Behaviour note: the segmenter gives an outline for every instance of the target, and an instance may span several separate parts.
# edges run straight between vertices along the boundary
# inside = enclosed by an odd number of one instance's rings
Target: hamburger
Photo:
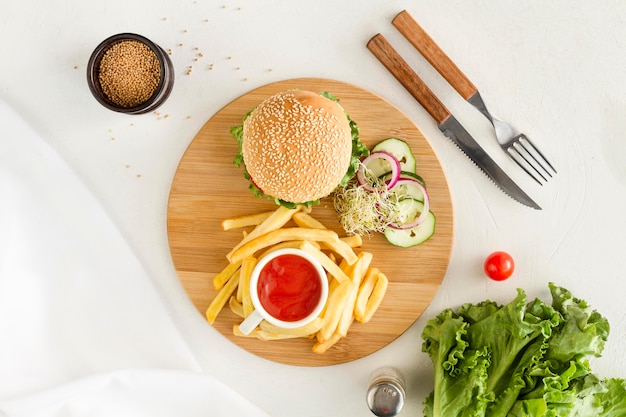
[[[250,181],[250,188],[256,196],[271,198],[278,204],[291,207],[301,204],[310,206],[333,192],[337,186],[344,185],[355,175],[361,157],[367,154],[368,150],[359,138],[358,126],[343,109],[336,98],[330,94],[299,90],[291,90],[268,97],[245,116],[241,125],[231,128],[231,134],[239,141],[239,150],[234,162],[237,166],[244,165],[244,177]]]

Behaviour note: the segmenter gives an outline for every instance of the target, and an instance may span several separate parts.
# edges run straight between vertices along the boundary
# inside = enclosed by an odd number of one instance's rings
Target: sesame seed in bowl
[[[153,111],[166,101],[172,90],[174,79],[174,72],[172,63],[167,53],[159,46],[143,36],[131,33],[122,33],[107,38],[96,47],[89,60],[87,68],[87,79],[90,90],[95,98],[105,107],[114,111],[130,114],[141,114]]]

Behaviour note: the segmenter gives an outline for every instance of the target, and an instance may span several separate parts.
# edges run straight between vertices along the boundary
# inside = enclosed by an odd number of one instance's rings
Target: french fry
[[[244,318],[251,314],[254,309],[251,298],[250,293],[250,280],[252,272],[256,265],[257,261],[254,257],[250,257],[243,260],[241,266],[241,271],[239,287],[242,289],[241,294],[241,301],[243,308]]]
[[[339,238],[337,241],[332,241],[322,242],[321,245],[326,248],[331,250],[347,261],[350,264],[354,264],[357,260],[357,256],[350,245]]]
[[[268,248],[257,256],[259,261],[265,256],[270,253],[276,250],[286,248],[300,248],[300,247],[304,241],[293,240],[295,241],[288,241],[279,243]],[[314,246],[319,249],[320,245],[316,242],[309,242]]]
[[[322,242],[322,246],[327,248],[333,251],[343,258],[347,260],[350,265],[357,261],[357,256],[354,252],[349,244],[340,239],[337,241]],[[300,212],[293,215],[294,222],[299,226],[304,228],[323,229],[327,229],[323,224],[309,214]]]
[[[337,288],[340,284],[341,283],[329,274],[327,274],[328,284],[328,293],[329,295],[333,293]],[[320,317],[326,317],[326,312],[329,304],[327,299],[327,302],[320,313]]]
[[[256,226],[260,224],[264,221],[274,213],[274,211],[269,211],[265,212],[248,215],[245,215],[228,219],[224,219],[221,224],[224,231],[249,226]]]
[[[366,308],[361,323],[368,323],[382,302],[385,294],[388,287],[388,279],[384,274],[380,273],[377,276],[376,284],[368,300]]]
[[[337,264],[338,262],[337,258],[334,253],[331,252],[327,254],[328,257],[332,262]]]
[[[351,235],[349,236],[341,237],[340,240],[344,242],[349,246],[352,248],[362,247],[362,237],[359,235]]]
[[[354,310],[359,287],[361,282],[367,271],[374,255],[368,252],[360,252],[358,256],[358,260],[355,264],[351,266],[350,279],[353,284],[353,286],[347,300],[339,322],[337,328],[337,333],[345,337],[354,319]]]
[[[322,252],[312,244],[308,240],[301,243],[299,248],[305,251],[313,256],[332,277],[340,282],[345,281],[350,279],[341,269],[338,265],[329,258],[326,254]]]
[[[233,333],[235,336],[255,338],[266,341],[279,340],[298,338],[299,336],[287,334],[271,333],[265,331],[258,328],[254,329],[253,331],[246,335],[241,332],[238,324],[233,324]]]
[[[237,301],[236,297],[235,296],[231,296],[229,300],[229,306],[232,312],[237,316],[241,318],[244,318],[243,305]]]
[[[279,208],[275,211],[267,218],[263,222],[258,225],[237,244],[233,248],[227,255],[227,259],[231,260],[233,253],[248,242],[271,231],[279,229],[291,220],[292,216],[300,210],[300,208],[290,209],[280,205]]]
[[[354,312],[355,319],[360,322],[362,322],[365,315],[368,300],[374,288],[380,272],[377,268],[369,268],[359,288],[355,305]]]
[[[310,228],[327,229],[327,227],[309,214],[309,213],[300,212],[294,214],[293,217],[294,222],[299,226],[305,228]]]
[[[239,284],[240,272],[238,271],[228,281],[217,294],[215,298],[212,301],[207,309],[206,314],[207,319],[210,324],[213,324],[218,315],[228,300],[235,291]]]
[[[335,333],[330,337],[322,342],[319,341],[313,345],[312,350],[314,353],[321,354],[325,353],[328,349],[337,343],[342,337],[342,336],[337,333]]]
[[[278,334],[291,335],[297,337],[306,337],[310,336],[314,334],[320,330],[324,323],[324,319],[318,317],[308,324],[300,327],[288,329],[284,328],[280,328],[266,321],[262,321],[259,325],[260,329],[270,334]]]
[[[325,323],[318,333],[317,337],[319,341],[323,343],[331,338],[337,328],[340,319],[344,310],[346,303],[354,285],[349,279],[339,284],[329,296],[324,316]]]
[[[219,291],[224,285],[233,275],[241,266],[241,261],[236,263],[230,263],[219,273],[214,277],[213,282],[214,288]]]
[[[231,263],[237,262],[256,253],[258,251],[279,243],[292,240],[311,240],[320,242],[327,241],[338,241],[338,235],[333,231],[326,229],[316,229],[294,227],[290,228],[282,228],[268,232],[249,241],[233,252],[230,259]]]

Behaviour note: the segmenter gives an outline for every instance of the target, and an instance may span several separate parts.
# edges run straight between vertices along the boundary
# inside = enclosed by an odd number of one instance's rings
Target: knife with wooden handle
[[[368,41],[367,47],[387,69],[422,106],[435,120],[438,124],[442,124],[446,119],[452,116],[451,113],[399,54],[395,50],[389,43],[383,35],[378,34]]]
[[[437,123],[442,133],[449,138],[505,193],[522,204],[541,210],[540,206],[536,203],[506,174],[465,129],[408,64],[389,43],[383,35],[377,34],[368,41],[367,47],[383,65],[425,109]]]

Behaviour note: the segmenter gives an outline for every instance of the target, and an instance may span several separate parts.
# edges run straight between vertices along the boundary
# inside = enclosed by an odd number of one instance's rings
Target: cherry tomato
[[[484,271],[489,278],[496,281],[502,281],[508,279],[513,274],[515,267],[514,261],[511,255],[502,251],[497,251],[490,254],[486,259],[484,263]]]

